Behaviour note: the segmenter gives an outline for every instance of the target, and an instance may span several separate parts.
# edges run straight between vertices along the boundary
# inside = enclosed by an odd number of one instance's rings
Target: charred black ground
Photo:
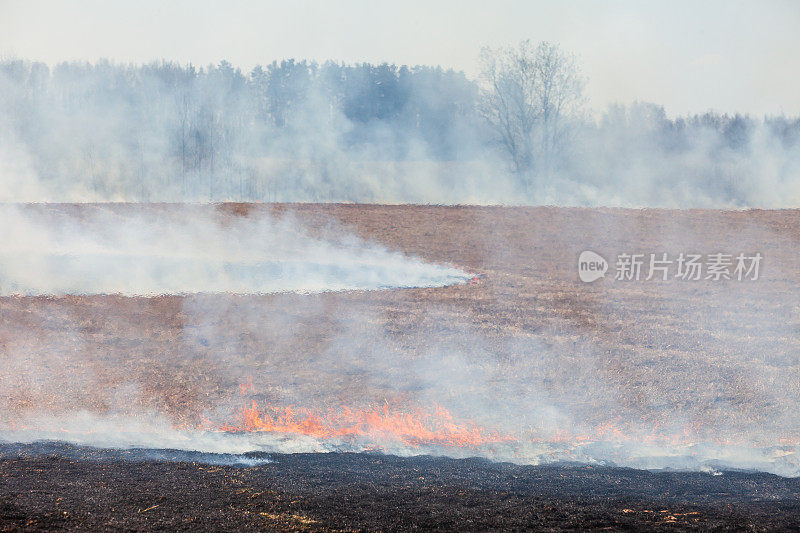
[[[410,530],[414,529],[467,530],[552,528],[581,529],[605,528],[671,530],[676,528],[738,530],[795,529],[800,528],[800,480],[759,473],[729,472],[718,475],[702,473],[654,472],[584,465],[524,466],[473,459],[460,460],[425,456],[406,458],[375,454],[348,453],[271,455],[271,462],[252,467],[207,463],[211,457],[183,456],[184,462],[170,461],[170,451],[157,461],[149,450],[129,451],[98,450],[61,444],[0,445],[0,529],[5,530],[155,530],[159,529],[236,531],[260,529],[325,531],[344,530]],[[178,459],[182,452],[171,452]]]

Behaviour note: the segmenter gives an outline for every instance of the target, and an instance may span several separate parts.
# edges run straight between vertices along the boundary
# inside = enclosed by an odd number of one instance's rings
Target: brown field
[[[447,407],[454,417],[523,438],[621,435],[635,439],[656,433],[683,443],[696,441],[743,442],[766,446],[795,444],[800,434],[796,404],[800,392],[798,270],[800,211],[692,211],[537,208],[320,205],[192,207],[218,212],[223,218],[290,213],[314,232],[351,232],[395,250],[488,275],[480,284],[438,288],[294,295],[211,295],[129,298],[118,296],[0,297],[0,423],[15,428],[31,413],[67,414],[83,409],[99,415],[166,415],[177,425],[192,426],[207,413],[234,415],[242,400],[241,383],[253,383],[246,396],[263,404],[314,407],[384,405],[394,401]],[[0,461],[0,529],[197,529],[362,530],[431,528],[466,530],[543,528],[753,529],[797,527],[798,482],[761,474],[658,474],[620,469],[576,467],[521,467],[480,462],[397,458],[368,454],[275,456],[277,462],[253,468],[158,462],[145,456],[132,463],[116,452],[98,462],[95,452],[62,446],[40,450],[1,445]],[[616,281],[609,278],[587,285],[577,280],[576,257],[588,248],[611,260],[622,252],[761,252],[765,258],[758,281]],[[80,217],[104,206],[28,206],[29,210]],[[119,214],[185,209],[175,206],[112,206]]]
[[[401,396],[446,405],[456,416],[505,430],[519,426],[553,429],[561,423],[591,427],[615,421],[624,430],[668,424],[673,432],[689,427],[699,435],[757,434],[767,439],[798,437],[795,409],[800,387],[798,355],[798,243],[799,211],[691,211],[542,208],[325,205],[283,205],[272,207],[234,204],[195,209],[216,210],[226,217],[292,214],[315,231],[348,230],[364,238],[433,262],[450,263],[487,276],[480,284],[442,288],[289,295],[128,298],[119,296],[7,297],[0,299],[1,413],[11,420],[29,411],[62,412],[84,408],[97,413],[165,413],[179,424],[190,424],[207,410],[239,401],[239,384],[252,378],[251,395],[260,401],[305,406],[375,404]],[[765,257],[758,281],[614,281],[612,275],[588,286],[577,279],[576,258],[583,249],[598,251],[611,261],[621,252],[761,252]],[[32,206],[27,209],[81,216],[105,206]],[[176,206],[113,205],[118,213],[181,209]],[[557,408],[558,416],[543,422],[542,406]]]

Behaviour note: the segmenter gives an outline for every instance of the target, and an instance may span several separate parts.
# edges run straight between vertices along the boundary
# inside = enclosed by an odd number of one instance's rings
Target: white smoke
[[[800,121],[797,117],[755,117],[718,115],[668,117],[660,105],[644,103],[610,107],[602,116],[568,123],[569,133],[553,152],[534,156],[548,163],[528,176],[510,171],[510,159],[491,138],[491,130],[478,113],[477,85],[460,74],[437,74],[440,82],[413,82],[408,98],[394,101],[387,95],[379,101],[397,107],[401,118],[350,117],[340,99],[359,101],[361,92],[375,89],[375,83],[365,79],[334,92],[319,79],[281,88],[287,93],[280,98],[253,72],[246,76],[226,63],[200,71],[167,63],[142,65],[62,64],[50,69],[42,64],[23,61],[0,61],[0,200],[68,202],[107,201],[231,201],[553,205],[650,207],[775,208],[796,207],[800,197]],[[310,77],[309,65],[303,63],[301,78]],[[348,75],[345,66],[333,79]]]
[[[458,268],[430,264],[364,241],[347,233],[332,240],[312,237],[294,218],[259,217],[257,221],[239,217],[232,221],[202,215],[190,207],[176,209],[171,214],[155,211],[150,217],[139,214],[125,215],[119,211],[98,207],[82,219],[63,215],[50,218],[34,210],[2,205],[0,209],[0,227],[8,228],[0,245],[0,294],[50,295],[87,294],[155,295],[160,294],[215,293],[259,294],[283,292],[311,292],[378,289],[397,287],[434,287],[463,282],[470,276]]]
[[[494,321],[462,316],[434,305],[375,306],[375,300],[314,294],[249,297],[192,296],[172,299],[180,328],[157,329],[120,308],[131,304],[128,298],[93,298],[75,302],[36,298],[38,317],[20,313],[34,308],[33,298],[5,299],[3,312],[26,326],[3,338],[3,370],[0,374],[0,439],[21,442],[52,439],[97,446],[172,448],[217,453],[325,451],[380,449],[402,455],[429,453],[461,457],[477,455],[499,460],[536,464],[559,460],[607,463],[640,468],[671,468],[713,471],[725,468],[747,468],[791,476],[800,476],[800,448],[790,437],[797,424],[795,380],[785,379],[785,369],[796,369],[796,359],[784,341],[795,338],[796,320],[785,322],[784,309],[795,309],[791,294],[775,295],[783,307],[765,311],[752,294],[779,289],[766,285],[730,287],[713,298],[677,291],[672,285],[649,285],[651,312],[667,309],[672,335],[648,322],[634,321],[643,339],[655,334],[659,346],[695,330],[709,332],[701,345],[711,356],[698,358],[693,350],[664,356],[672,365],[647,365],[612,373],[610,353],[626,348],[626,336],[594,338],[568,319],[555,319],[536,331],[510,338]],[[35,294],[205,292],[315,292],[347,288],[438,286],[465,280],[466,274],[452,267],[432,265],[368,243],[338,229],[312,230],[288,216],[226,216],[224,209],[175,205],[166,207],[52,206],[3,207],[8,230],[2,261],[4,289]],[[212,379],[218,390],[201,403],[213,420],[232,421],[241,399],[237,387],[251,371],[262,403],[315,407],[343,401],[350,405],[379,405],[384,399],[406,394],[413,406],[445,406],[457,422],[467,420],[513,438],[472,448],[431,444],[412,446],[383,434],[348,439],[320,438],[274,432],[232,433],[179,424],[162,408],[171,402],[171,386],[181,393],[193,390],[202,379]],[[768,250],[772,274],[794,275],[796,243],[756,224],[732,232],[719,244],[724,250]],[[659,228],[661,244],[701,248],[717,228],[686,230],[687,220],[677,217]],[[504,266],[503,253],[520,244],[488,219],[476,224],[478,232],[492,244],[491,261]],[[598,316],[622,317],[629,301],[598,298],[591,305]],[[487,287],[485,305],[506,301],[516,287],[499,283]],[[318,343],[307,343],[308,323],[327,322],[326,333]],[[644,383],[633,402],[620,401],[630,390],[631,376]],[[559,245],[572,258],[584,244],[569,238]],[[246,268],[264,263],[279,265],[260,278]],[[613,420],[622,434],[597,432],[597,423]],[[700,411],[707,431],[686,433]],[[161,341],[139,350],[143,330]],[[703,407],[690,413],[683,409],[687,397]],[[622,227],[604,224],[601,230],[623,235]],[[118,369],[129,359],[134,359],[130,376]],[[735,354],[718,345],[735,338]],[[386,321],[388,313],[397,313],[403,320]]]

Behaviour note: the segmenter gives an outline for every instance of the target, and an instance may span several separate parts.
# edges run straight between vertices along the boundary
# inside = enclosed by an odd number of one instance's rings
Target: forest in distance
[[[661,105],[639,102],[615,105],[591,114],[584,90],[587,82],[575,57],[553,44],[524,42],[515,48],[483,50],[477,79],[443,67],[279,60],[245,72],[226,61],[204,67],[161,61],[144,64],[121,64],[105,61],[49,65],[20,59],[0,60],[0,172],[7,176],[0,188],[0,201],[220,201],[596,205],[643,207],[788,207],[800,201],[800,117],[708,113],[670,118]]]

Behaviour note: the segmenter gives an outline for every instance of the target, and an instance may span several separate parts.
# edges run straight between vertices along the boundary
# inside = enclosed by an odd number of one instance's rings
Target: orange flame
[[[344,406],[337,410],[331,409],[322,412],[291,406],[282,407],[270,406],[261,407],[252,399],[250,405],[243,407],[238,414],[236,423],[222,425],[219,429],[223,431],[242,432],[267,432],[302,435],[325,439],[337,438],[352,439],[362,437],[378,440],[388,440],[414,446],[435,444],[440,445],[473,448],[488,444],[513,440],[510,436],[487,430],[471,422],[456,422],[447,409],[438,406],[431,410],[416,409],[411,411],[405,411],[397,407],[391,407],[387,404],[360,409],[354,409]]]
[[[201,419],[200,428],[231,432],[264,432],[301,435],[324,439],[335,438],[400,443],[411,446],[436,445],[476,448],[490,444],[514,440],[511,436],[488,430],[470,421],[456,421],[448,410],[438,405],[429,410],[418,408],[405,408],[398,404],[386,404],[358,409],[342,406],[338,409],[330,409],[319,411],[303,407],[266,405],[261,407],[253,398],[236,413],[234,422],[215,425],[205,418]],[[244,395],[254,387],[249,377],[245,383],[239,384],[240,392]]]
[[[730,441],[703,427],[699,421],[688,422],[683,429],[661,430],[659,421],[643,419],[641,425],[633,426],[618,418],[594,425],[581,434],[563,428],[534,430],[514,435],[488,429],[472,421],[456,419],[446,408],[436,405],[428,409],[410,405],[402,400],[359,408],[344,406],[319,410],[295,406],[261,405],[248,395],[254,388],[251,376],[238,386],[246,401],[236,412],[232,421],[221,424],[202,417],[198,429],[231,432],[259,432],[313,437],[319,439],[338,439],[356,441],[368,448],[381,448],[383,444],[393,443],[413,446],[438,445],[478,450],[504,443],[513,448],[526,442],[539,442],[568,445],[563,451],[570,456],[570,447],[596,442],[635,443],[686,446],[701,442],[714,442],[726,446]],[[782,445],[798,445],[798,438],[784,437],[779,440]]]

